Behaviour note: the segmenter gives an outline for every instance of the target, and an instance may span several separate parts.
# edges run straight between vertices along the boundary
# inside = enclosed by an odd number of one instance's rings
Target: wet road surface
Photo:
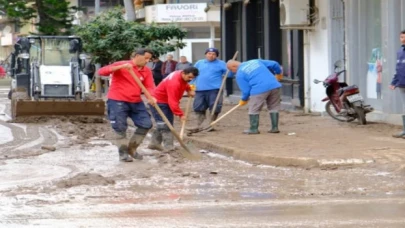
[[[53,124],[19,124],[7,123],[7,111],[6,89],[0,89],[0,206],[0,227],[202,227],[405,227],[405,173],[396,171],[398,167],[370,165],[331,170],[287,168],[280,168],[246,163],[205,151],[202,160],[197,162],[187,161],[146,149],[144,144],[140,152],[145,155],[145,160],[128,163],[118,162],[115,148],[107,141],[96,136],[86,143],[74,143],[78,135],[61,135]],[[56,151],[40,150],[42,144],[55,145]]]

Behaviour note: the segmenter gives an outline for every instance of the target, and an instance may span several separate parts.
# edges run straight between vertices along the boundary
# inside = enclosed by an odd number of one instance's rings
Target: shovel
[[[201,159],[201,154],[198,152],[192,152],[186,145],[180,137],[178,133],[177,133],[172,125],[163,112],[157,104],[157,103],[152,104],[169,128],[172,133],[184,149],[185,150],[180,150],[183,156],[189,159],[194,160]],[[130,69],[129,72],[134,79],[145,95],[149,100],[152,100],[152,96],[142,83],[133,70],[134,69]]]
[[[193,134],[194,133],[196,133],[207,130],[216,124],[221,120],[227,116],[241,106],[239,103],[238,105],[237,105],[221,116],[216,120],[210,123],[210,125],[204,128],[188,133],[189,136]]]
[[[213,106],[212,110],[210,114],[210,119],[212,124],[212,119],[214,115],[220,98],[221,98],[222,94],[225,84],[227,78],[230,71],[229,68],[226,72],[225,76],[223,76],[222,83],[217,96]],[[238,55],[238,51],[236,51],[232,59],[233,60],[235,60],[236,59]]]

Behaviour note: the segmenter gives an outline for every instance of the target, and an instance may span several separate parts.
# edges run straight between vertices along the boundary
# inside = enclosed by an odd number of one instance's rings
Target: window
[[[124,5],[123,2],[123,0],[100,0],[100,7],[112,7],[120,5]],[[79,0],[79,6],[82,7],[94,7],[95,5],[95,0]]]
[[[49,39],[50,40],[46,39],[45,41],[44,39],[44,60],[43,64],[45,65],[62,66],[69,66],[71,57],[73,56],[69,52],[69,46],[70,48],[69,40],[65,39],[57,39],[53,40]]]
[[[210,4],[214,3],[215,5],[219,5],[221,1],[222,0],[197,0],[199,1],[193,0],[167,0],[167,3],[171,4],[178,3],[208,3]]]
[[[219,27],[215,27],[215,38],[221,38],[221,28]]]
[[[192,39],[197,39],[206,38],[210,38],[210,27],[195,27],[191,28],[186,28],[187,30],[187,37],[185,38]]]

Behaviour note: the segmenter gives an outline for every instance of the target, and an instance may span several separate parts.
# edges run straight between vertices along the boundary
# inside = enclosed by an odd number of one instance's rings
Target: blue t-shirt
[[[209,61],[205,59],[201,60],[200,60],[193,66],[196,67],[199,71],[199,75],[194,80],[189,83],[191,84],[195,84],[196,88],[196,91],[202,91],[220,89],[222,82],[223,76],[226,72],[227,71],[226,64],[224,61],[217,59],[213,61]],[[228,77],[232,77],[233,76],[232,72],[229,72]]]
[[[281,74],[281,67],[276,61],[258,59],[254,59],[246,62],[241,63],[236,73],[236,80],[239,87],[242,92],[241,100],[247,101],[251,95],[256,95],[275,89],[282,87],[278,81],[273,73],[277,74]]]

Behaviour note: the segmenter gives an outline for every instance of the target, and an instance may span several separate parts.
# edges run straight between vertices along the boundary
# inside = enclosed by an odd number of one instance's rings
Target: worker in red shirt
[[[150,115],[147,110],[145,105],[141,98],[141,89],[128,71],[132,69],[142,82],[148,91],[152,93],[155,87],[151,70],[144,65],[151,60],[153,53],[150,49],[139,49],[132,53],[130,61],[120,61],[103,67],[98,70],[99,75],[107,76],[112,75],[112,79],[111,86],[108,93],[108,99],[107,104],[109,121],[115,133],[113,142],[118,148],[120,161],[132,162],[133,158],[141,160],[143,156],[136,152],[136,150],[143,140],[148,132],[152,127],[152,123]],[[131,118],[137,128],[128,143],[126,134],[128,117]],[[153,104],[157,101],[153,98],[148,103]]]
[[[179,116],[181,121],[185,121],[185,117],[183,112],[180,107],[180,101],[185,91],[187,91],[189,96],[194,97],[195,93],[194,89],[188,83],[199,75],[198,68],[192,67],[185,68],[187,69],[175,71],[168,75],[157,87],[153,93],[158,105],[173,126],[174,115]],[[156,122],[156,128],[153,133],[151,141],[148,148],[168,152],[174,150],[173,136],[170,130],[154,107],[151,107],[152,114]]]

